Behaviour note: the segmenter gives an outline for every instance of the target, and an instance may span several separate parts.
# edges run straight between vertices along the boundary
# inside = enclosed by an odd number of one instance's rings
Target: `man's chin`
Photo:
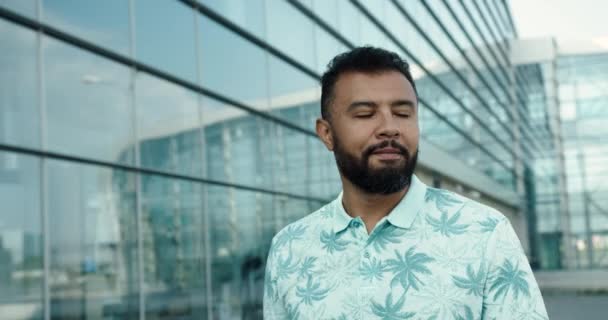
[[[368,165],[368,170],[372,171],[376,171],[389,169],[394,170],[405,170],[406,164],[404,160],[399,160],[397,161],[370,161]]]

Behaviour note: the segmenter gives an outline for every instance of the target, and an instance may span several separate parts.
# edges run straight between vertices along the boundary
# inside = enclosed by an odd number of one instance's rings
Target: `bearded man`
[[[316,132],[329,151],[333,151],[340,174],[343,190],[336,199],[315,212],[285,227],[273,239],[266,267],[264,301],[264,319],[548,319],[541,295],[521,245],[508,220],[495,210],[449,191],[427,187],[414,175],[419,145],[418,103],[416,89],[407,63],[396,54],[379,48],[361,47],[339,55],[333,59],[322,78],[321,117],[316,123]]]

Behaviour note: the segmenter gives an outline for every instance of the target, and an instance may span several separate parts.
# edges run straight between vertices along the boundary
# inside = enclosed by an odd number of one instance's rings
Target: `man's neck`
[[[347,214],[353,217],[360,216],[366,226],[369,235],[376,225],[381,219],[389,214],[397,205],[409,190],[409,186],[398,192],[386,195],[366,193],[346,179],[342,179],[343,191],[342,204]]]

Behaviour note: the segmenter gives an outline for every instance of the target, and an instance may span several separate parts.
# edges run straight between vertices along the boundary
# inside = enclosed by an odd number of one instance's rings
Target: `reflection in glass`
[[[305,201],[283,197],[274,197],[270,195],[209,185],[206,189],[206,202],[209,214],[210,224],[214,227],[210,229],[213,289],[213,319],[262,319],[262,300],[264,269],[264,263],[272,237],[276,231],[293,221],[320,207],[319,203]]]
[[[36,19],[36,6],[37,0],[0,0],[0,7],[7,8],[16,12],[20,14],[23,14],[33,19]]]
[[[16,27],[11,23],[0,20],[0,45],[1,49],[0,60],[0,143],[6,143],[35,148],[39,147],[40,132],[38,106],[38,94],[36,62],[36,37],[34,33],[26,29]],[[29,126],[23,126],[26,122]]]
[[[203,319],[206,315],[205,274],[205,253],[203,242],[205,230],[203,220],[202,184],[146,175],[142,179],[143,260],[146,301],[146,319]]]
[[[227,106],[220,107],[212,103],[207,99],[203,99],[204,108],[203,119],[205,124],[204,128],[205,146],[205,161],[208,178],[214,180],[272,189],[272,179],[275,169],[272,162],[275,156],[271,151],[275,142],[272,133],[272,123],[259,117],[245,113],[233,107]]]
[[[197,0],[201,3],[229,20],[233,23],[253,34],[260,39],[265,39],[266,35],[265,34],[265,0],[230,1],[222,0]]]
[[[269,57],[269,82],[270,95],[271,113],[288,121],[303,127],[309,127],[309,123],[303,123],[303,120],[299,112],[281,111],[287,109],[296,109],[304,105],[312,106],[317,104],[320,98],[320,92],[317,80],[303,73],[292,66],[274,57]]]
[[[267,18],[269,27],[267,30],[268,40],[274,47],[279,49],[297,61],[312,69],[316,67],[314,48],[313,22],[306,17],[291,5],[285,1],[266,1],[267,7]]]
[[[129,1],[121,0],[85,1],[45,0],[40,0],[43,4],[43,18],[44,22],[97,45],[109,48],[125,55],[129,54],[130,41],[129,40],[130,31],[129,24]]]
[[[43,319],[43,259],[40,196],[40,171],[39,160],[31,157],[0,151],[0,314],[3,319]]]
[[[138,122],[138,136],[140,147],[140,158],[141,166],[149,168],[195,176],[202,176],[203,164],[201,149],[202,145],[200,126],[200,114],[196,95],[187,90],[156,78],[149,76],[144,73],[138,73],[136,77],[136,98]]]
[[[48,146],[50,150],[106,161],[133,164],[133,153],[123,154],[125,147],[133,145],[133,115],[129,97],[129,85],[130,73],[126,67],[49,38],[44,38],[46,99],[47,111],[47,132]]]
[[[266,53],[261,49],[207,18],[201,15],[200,22],[201,52],[201,66],[202,86],[210,89],[253,107],[258,108],[267,108],[267,87],[266,80],[267,76]]]
[[[106,318],[129,319],[136,318],[138,313],[137,230],[135,203],[135,175],[123,171],[58,161],[49,161],[47,168],[48,181],[45,187],[49,199],[48,206],[50,249],[51,254],[50,267],[51,318],[56,319],[99,319]]]
[[[142,62],[167,71],[176,76],[192,82],[196,82],[196,62],[194,12],[184,5],[177,1],[155,0],[137,0],[135,8],[135,20],[136,58]]]

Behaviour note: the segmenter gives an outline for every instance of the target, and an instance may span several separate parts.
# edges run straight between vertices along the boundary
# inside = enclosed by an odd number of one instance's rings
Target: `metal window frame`
[[[391,2],[401,14],[414,28],[419,34],[432,48],[439,56],[457,78],[461,80],[464,84],[477,99],[481,104],[497,122],[507,134],[510,138],[515,137],[508,127],[489,105],[486,100],[481,97],[478,92],[465,78],[457,69],[438,46],[424,31],[417,22],[403,7],[397,0],[391,0]],[[506,109],[502,102],[491,88],[483,77],[480,77],[480,79],[501,106]],[[449,32],[447,34],[449,39],[453,41],[452,43],[459,52],[469,61],[464,53],[454,40]],[[509,120],[513,120],[513,116],[506,112],[508,116]],[[427,11],[429,10],[423,1],[423,5]],[[480,76],[476,68],[475,70],[477,75]]]
[[[452,129],[461,135],[463,138],[474,146],[480,149],[483,153],[487,155],[499,164],[499,165],[512,172],[512,168],[509,168],[502,160],[498,158],[479,142],[473,138],[470,134],[464,131],[464,130],[457,126],[444,115],[439,112],[430,104],[425,101],[424,98],[418,97],[419,103],[423,105],[436,116],[445,123]],[[285,0],[287,1],[316,23],[325,31],[330,34],[339,34],[335,29],[326,23],[315,13],[307,7],[303,5],[297,0]],[[348,48],[352,49],[356,46],[348,41],[341,41],[341,38],[335,38]],[[436,77],[427,71],[428,77]]]
[[[456,22],[467,38],[474,50],[481,59],[486,67],[492,74],[494,79],[499,82],[498,78],[494,72],[484,54],[481,52],[461,21],[459,20],[458,16],[447,0],[441,0],[445,7],[449,12],[455,22]],[[525,99],[521,97],[521,86],[516,81],[514,86],[518,89],[515,96],[518,98],[520,104],[518,104],[516,109],[521,119],[525,119],[525,121],[521,121],[526,125],[527,130],[522,131],[529,137],[529,141],[534,141],[539,152],[545,151],[539,144],[537,140],[533,139],[534,132],[529,122],[529,118],[524,115],[521,109],[526,106]],[[503,65],[500,64],[483,35],[480,31],[475,21],[473,20],[471,15],[467,14],[468,18],[470,19],[473,26],[480,35],[485,44],[488,48],[488,51],[493,55],[499,69],[500,69],[504,76],[506,76],[506,72]],[[464,10],[465,14],[468,11]]]
[[[462,47],[458,43],[451,33],[444,24],[427,2],[426,0],[420,1],[429,14],[442,30],[457,49],[473,70],[477,74],[479,78],[482,78],[486,86],[491,88],[487,80],[480,72],[474,64],[470,59]],[[502,82],[496,77],[491,68],[487,67],[487,70],[495,76],[494,79],[502,91],[505,97],[510,101],[511,99],[510,95],[508,94],[508,90]],[[494,97],[499,101],[496,93],[493,93]],[[462,26],[461,29],[465,34],[467,32]],[[503,103],[503,108],[508,108]],[[471,36],[467,34],[467,39]],[[473,43],[472,38],[469,42]],[[460,24],[460,21],[455,21]]]
[[[480,127],[486,130],[488,134],[494,138],[498,143],[502,145],[506,151],[514,157],[517,155],[500,139],[496,135],[476,114],[467,107],[464,104],[450,89],[422,64],[421,60],[415,56],[374,16],[359,2],[356,0],[350,0],[351,3],[373,24],[391,41],[417,64],[426,74],[432,80],[441,88],[446,92],[449,97],[453,99],[456,103],[476,121],[477,121]],[[484,147],[481,149],[485,150],[489,156],[495,160],[502,166],[508,170],[511,171],[513,170],[499,158]]]

